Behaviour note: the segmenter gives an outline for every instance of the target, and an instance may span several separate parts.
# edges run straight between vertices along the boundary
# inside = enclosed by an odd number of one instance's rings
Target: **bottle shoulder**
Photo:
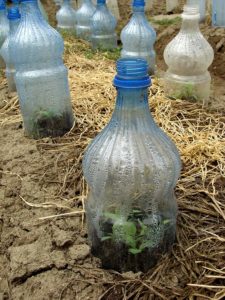
[[[83,4],[76,12],[76,16],[78,20],[84,18],[88,18],[92,17],[96,9],[94,5],[88,5],[87,3],[83,3]]]
[[[148,126],[141,121],[139,126],[131,127],[126,129],[115,122],[117,120],[111,120],[107,127],[97,136],[87,150],[84,157],[83,166],[84,175],[89,184],[92,185],[92,179],[95,178],[101,177],[103,172],[114,174],[115,178],[119,177],[122,179],[128,171],[130,180],[135,176],[134,171],[141,176],[146,172],[153,174],[157,172],[165,172],[167,175],[167,180],[169,180],[169,175],[171,172],[171,180],[177,179],[179,176],[181,164],[178,151],[173,143],[159,127],[157,127],[155,123],[149,123]]]
[[[94,13],[91,22],[92,20],[92,23],[93,27],[104,26],[108,26],[112,29],[116,29],[115,28],[117,24],[117,20],[116,19],[111,13],[108,9],[96,9],[95,13]]]
[[[148,44],[150,39],[153,44],[156,40],[156,32],[154,29],[146,19],[145,17],[139,18],[133,16],[126,26],[123,29],[121,33],[121,39],[122,41],[126,39],[138,37],[143,37],[145,40]]]
[[[56,17],[57,19],[67,17],[75,17],[76,11],[70,6],[62,6],[58,11],[56,15]]]
[[[26,18],[21,21],[15,33],[14,38],[10,44],[10,52],[17,62],[22,63],[29,64],[35,62],[46,62],[49,60],[53,60],[61,57],[63,53],[64,47],[64,43],[62,38],[58,32],[48,24],[45,20],[41,18],[39,19],[30,17],[32,18]]]
[[[164,53],[164,57],[165,61],[168,66],[172,65],[176,65],[178,69],[190,69],[190,72],[199,68],[207,70],[211,64],[213,60],[214,56],[214,52],[211,46],[201,33],[200,31],[198,32],[192,32],[188,34],[181,32],[166,46]]]

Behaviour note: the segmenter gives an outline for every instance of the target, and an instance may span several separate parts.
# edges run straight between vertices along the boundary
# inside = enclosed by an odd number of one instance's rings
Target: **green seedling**
[[[172,98],[177,99],[193,101],[198,101],[198,97],[195,93],[195,86],[193,84],[189,83],[190,84],[185,84],[181,89],[181,90],[173,95],[172,94]]]
[[[150,248],[156,246],[156,240],[154,237],[158,234],[162,234],[165,226],[169,224],[171,220],[164,220],[162,224],[158,225],[157,228],[144,224],[140,219],[142,213],[138,210],[133,210],[127,220],[123,220],[125,219],[118,213],[105,213],[104,216],[105,219],[109,219],[113,221],[112,231],[113,232],[101,238],[102,241],[111,240],[117,243],[121,242],[125,243],[128,247],[130,253],[134,255],[138,254],[145,250],[146,248]]]

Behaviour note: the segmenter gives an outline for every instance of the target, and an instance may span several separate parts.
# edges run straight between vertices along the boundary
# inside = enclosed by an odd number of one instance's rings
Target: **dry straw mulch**
[[[101,287],[103,294],[99,299],[111,299],[115,300],[130,299],[225,299],[225,122],[224,113],[209,112],[194,104],[183,101],[172,101],[166,98],[156,79],[154,79],[149,98],[152,113],[157,123],[175,142],[180,152],[183,163],[182,175],[177,185],[176,191],[179,209],[177,236],[177,242],[174,246],[171,254],[165,255],[156,267],[147,274],[120,274],[95,268],[88,270],[88,281],[92,286]],[[55,198],[59,197],[63,198],[67,189],[73,188],[76,202],[86,194],[87,188],[82,177],[81,164],[84,149],[109,120],[113,110],[116,92],[112,85],[112,80],[115,73],[115,62],[100,54],[92,54],[86,45],[70,39],[66,42],[65,61],[70,70],[69,75],[73,106],[76,117],[76,124],[71,132],[64,137],[52,140],[46,139],[37,142],[38,149],[42,151],[53,152],[59,155],[56,163],[58,179],[60,183],[58,193]],[[0,109],[1,116],[0,125],[4,125],[21,121],[18,108],[18,102],[16,97],[7,98],[6,104]],[[43,170],[45,179],[54,180],[51,170]],[[0,88],[4,87],[4,81]]]

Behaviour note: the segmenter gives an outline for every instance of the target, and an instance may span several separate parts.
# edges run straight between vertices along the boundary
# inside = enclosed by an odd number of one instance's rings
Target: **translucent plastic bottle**
[[[68,72],[62,61],[62,57],[64,46],[63,41],[59,33],[48,24],[42,16],[37,4],[37,0],[21,0],[23,12],[20,23],[16,32],[14,40],[10,44],[9,51],[13,61],[16,71],[15,79],[18,95],[19,93],[19,101],[24,123],[25,134],[30,137],[35,138],[40,138],[48,136],[58,136],[62,135],[71,129],[74,120],[72,112],[68,82]]]
[[[85,40],[86,40],[90,41],[91,37],[91,19],[96,9],[91,0],[83,0],[82,3],[82,4],[76,13],[76,22],[77,20],[76,27],[76,32],[77,36]]]
[[[91,39],[93,48],[96,49],[96,48],[104,50],[109,50],[113,49],[117,47],[117,36],[115,30],[117,24],[117,20],[116,19],[111,13],[108,9],[106,4],[106,0],[97,0],[97,8],[92,18],[92,27],[91,25],[92,34]]]
[[[8,35],[9,31],[9,24],[6,13],[6,9],[5,2],[2,0],[0,0],[0,48],[1,48],[5,40]],[[0,69],[6,68],[5,67],[5,63],[3,59],[0,54]]]
[[[225,1],[223,0],[212,0],[212,20],[213,26],[224,27],[225,27]]]
[[[156,33],[154,29],[147,20],[145,16],[144,10],[145,4],[144,0],[133,0],[133,16],[129,22],[121,32],[121,39],[123,46],[121,53],[121,57],[139,57],[143,58],[147,60],[149,65],[149,73],[154,75],[155,69],[155,59],[156,55],[154,49],[154,44],[156,40]]]
[[[16,91],[16,87],[14,79],[15,71],[14,64],[13,66],[12,60],[9,54],[9,46],[12,41],[13,41],[16,30],[20,22],[20,18],[21,16],[17,7],[13,7],[15,8],[10,8],[8,12],[8,16],[10,27],[10,31],[8,36],[4,42],[0,50],[0,54],[3,58],[5,62],[6,66],[6,75],[8,83],[8,87],[10,93]]]
[[[165,92],[170,96],[174,98],[184,99],[202,103],[206,105],[210,95],[210,89],[211,77],[208,71],[208,68],[212,63],[214,56],[213,49],[201,33],[199,27],[199,12],[197,6],[185,6],[182,16],[183,21],[181,29],[177,36],[166,46],[164,53],[164,58],[167,65],[168,69],[165,75]]]
[[[148,64],[144,59],[125,58],[117,61],[117,75],[114,81],[114,85],[117,89],[117,97],[115,110],[109,123],[101,133],[95,138],[86,151],[83,162],[83,172],[90,189],[86,205],[86,211],[89,237],[94,255],[101,258],[103,267],[117,270],[121,272],[128,271],[146,271],[156,264],[161,255],[169,250],[175,239],[177,208],[174,189],[180,173],[181,164],[178,152],[174,144],[164,132],[157,126],[152,117],[148,105],[148,88],[150,84],[150,79],[148,75]]]
[[[74,9],[72,8],[70,0],[63,0],[63,3],[61,7],[58,11],[56,15],[57,23],[57,27],[59,31],[66,31],[75,34],[76,17],[76,13]]]

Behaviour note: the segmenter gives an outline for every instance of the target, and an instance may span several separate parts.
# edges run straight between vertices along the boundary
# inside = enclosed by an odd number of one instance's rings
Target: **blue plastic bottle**
[[[92,46],[95,49],[109,50],[117,47],[117,36],[115,30],[117,24],[117,20],[116,19],[111,13],[108,9],[106,4],[106,0],[97,0],[97,8],[92,18],[92,23],[91,28],[92,34],[91,38]]]
[[[76,33],[79,38],[90,41],[91,37],[91,19],[96,9],[91,0],[83,0],[81,5],[79,9],[77,10],[76,15]]]
[[[15,37],[15,33],[20,22],[20,20],[21,16],[18,7],[13,7],[15,8],[10,8],[8,11],[8,20],[9,18],[10,31],[8,36],[4,42],[0,50],[0,54],[3,58],[5,62],[6,66],[6,75],[8,83],[8,87],[10,93],[16,91],[16,87],[14,79],[15,71],[14,64],[13,66],[12,60],[9,54],[9,46]]]
[[[59,31],[65,31],[75,34],[76,15],[76,11],[72,8],[70,0],[64,0],[62,5],[60,9],[58,11],[56,15],[57,23],[57,27]]]
[[[68,72],[62,61],[62,56],[64,48],[63,41],[59,33],[48,24],[43,17],[38,7],[37,0],[21,0],[23,14],[14,39],[10,44],[9,51],[13,61],[16,71],[15,80],[22,114],[24,123],[25,134],[30,137],[35,138],[40,138],[48,136],[60,136],[70,130],[73,125],[73,118],[68,81]]]
[[[223,0],[212,0],[212,20],[213,26],[220,27],[225,27],[225,1]]]
[[[155,71],[155,58],[156,56],[154,48],[154,44],[156,40],[156,33],[154,29],[150,24],[146,18],[144,10],[145,6],[144,0],[133,0],[133,15],[130,20],[121,33],[121,39],[123,46],[121,53],[121,57],[138,57],[146,59],[149,65],[149,73],[154,75]]]
[[[9,24],[6,13],[6,8],[5,1],[1,0],[0,1],[0,48],[1,48],[3,44],[9,33]],[[5,67],[5,63],[3,59],[0,54],[0,69],[6,68]]]
[[[156,264],[161,255],[169,250],[175,239],[177,208],[174,189],[180,173],[181,164],[177,148],[169,138],[156,124],[150,113],[148,103],[148,88],[151,83],[148,73],[148,63],[142,59],[123,58],[117,62],[117,75],[113,81],[118,93],[114,112],[109,123],[90,145],[86,151],[83,162],[83,168],[84,176],[89,186],[90,190],[86,204],[86,210],[89,238],[92,248],[92,253],[101,259],[104,268],[114,269],[120,272],[129,271],[146,271]]]

